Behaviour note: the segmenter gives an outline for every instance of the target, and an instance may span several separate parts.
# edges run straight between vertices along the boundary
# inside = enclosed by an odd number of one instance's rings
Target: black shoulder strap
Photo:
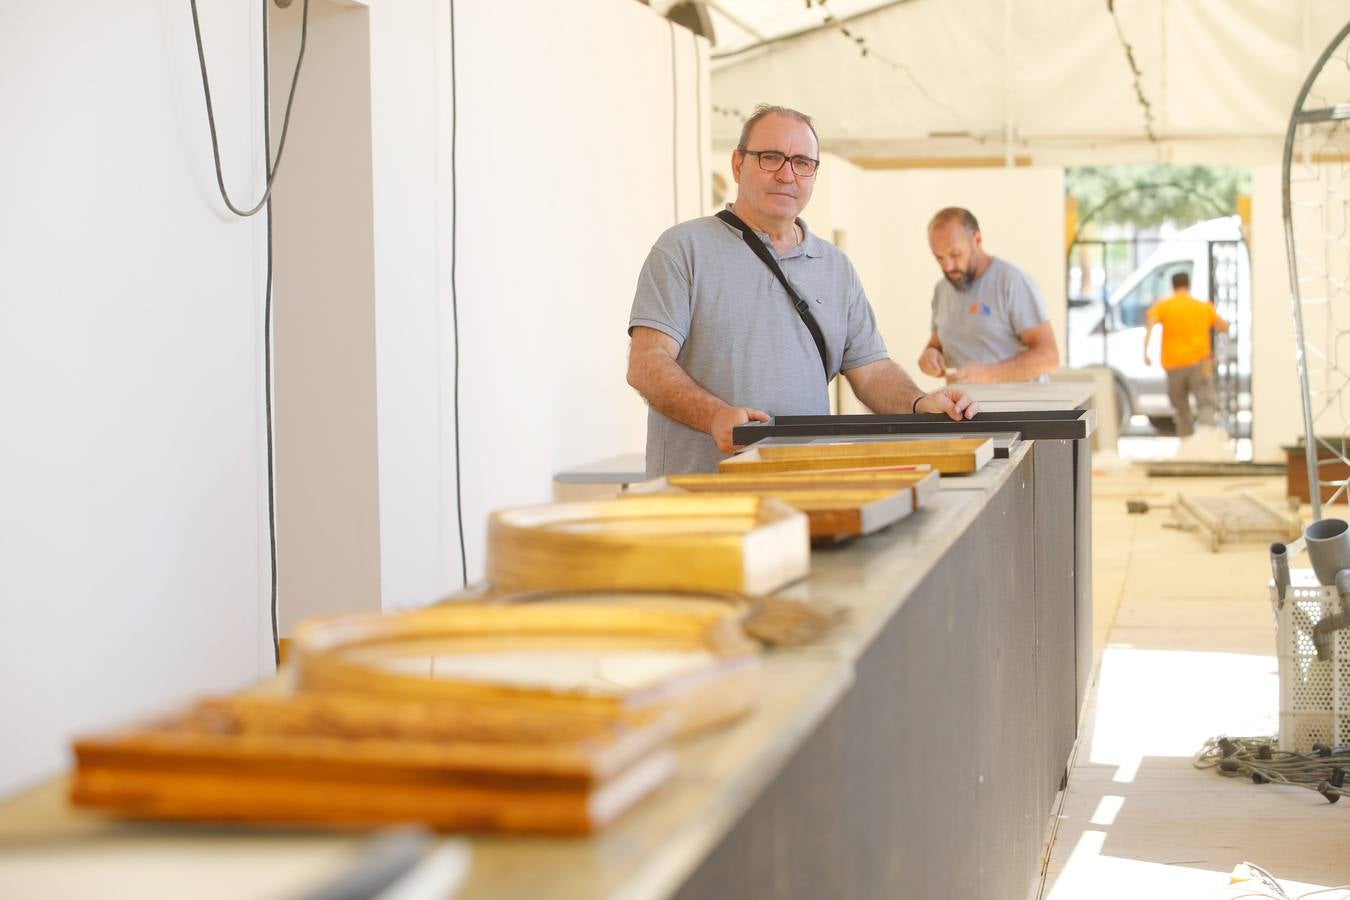
[[[747,245],[769,268],[783,285],[794,307],[811,335],[819,353],[824,374],[828,382],[830,370],[826,345],[823,334],[807,303],[803,301],[787,279],[769,247],[737,216],[727,208],[717,213],[717,217],[738,230]]]

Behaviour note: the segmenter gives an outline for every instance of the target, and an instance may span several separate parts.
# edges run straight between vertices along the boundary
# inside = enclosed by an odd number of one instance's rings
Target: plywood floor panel
[[[1271,870],[1291,892],[1350,882],[1350,808],[1301,789],[1232,779],[1192,766],[1191,756],[1210,734],[1250,735],[1275,732],[1278,721],[1278,682],[1273,625],[1267,597],[1268,557],[1265,543],[1231,544],[1214,553],[1195,535],[1169,527],[1171,510],[1157,507],[1178,493],[1224,496],[1245,489],[1279,505],[1283,500],[1283,478],[1148,479],[1137,470],[1105,464],[1094,473],[1093,547],[1096,669],[1076,758],[1047,850],[1046,879],[1031,895],[1049,900],[1230,897],[1229,872],[1244,860]],[[1145,498],[1155,507],[1142,516],[1125,513],[1127,498]],[[1331,893],[1316,899],[1350,897]]]

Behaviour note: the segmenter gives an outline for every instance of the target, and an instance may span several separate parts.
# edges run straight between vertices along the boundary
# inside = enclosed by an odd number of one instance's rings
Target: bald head
[[[967,209],[956,207],[949,207],[941,210],[929,221],[928,232],[930,248],[946,279],[959,290],[966,290],[974,280],[984,273],[989,264],[989,258],[982,250],[982,238],[977,220]]]
[[[959,207],[948,207],[940,210],[933,216],[928,225],[928,230],[930,234],[935,230],[954,222],[959,224],[962,229],[971,235],[979,232],[980,228],[975,216],[967,209]]]

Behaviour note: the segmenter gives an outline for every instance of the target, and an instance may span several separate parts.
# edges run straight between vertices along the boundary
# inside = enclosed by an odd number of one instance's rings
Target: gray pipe
[[[1288,551],[1285,544],[1277,542],[1270,545],[1270,559],[1273,578],[1277,594],[1277,609],[1282,608],[1285,597],[1285,593],[1291,582]]]

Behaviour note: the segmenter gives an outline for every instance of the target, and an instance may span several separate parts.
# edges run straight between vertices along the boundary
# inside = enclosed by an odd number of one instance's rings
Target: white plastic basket
[[[1279,604],[1272,581],[1271,598],[1276,610],[1280,692],[1280,750],[1308,753],[1314,743],[1333,745],[1350,745],[1350,628],[1334,632],[1332,659],[1318,660],[1313,640],[1313,628],[1324,616],[1338,613],[1340,602],[1334,587],[1318,585],[1311,569],[1293,569],[1283,605]]]

